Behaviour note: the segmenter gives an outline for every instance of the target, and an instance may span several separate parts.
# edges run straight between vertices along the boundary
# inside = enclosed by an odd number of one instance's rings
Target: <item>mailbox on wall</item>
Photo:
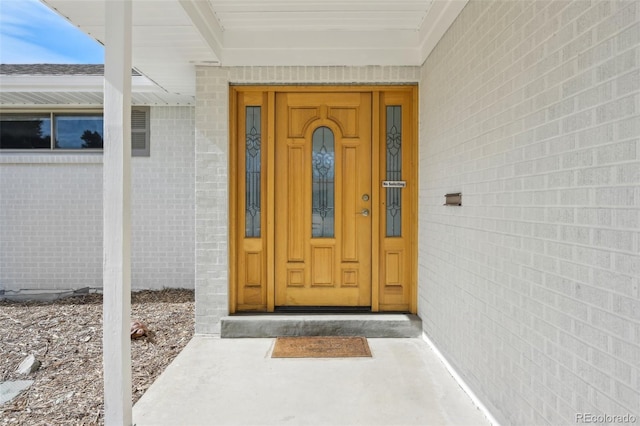
[[[452,206],[460,206],[462,205],[461,198],[462,193],[448,193],[450,194],[445,194],[445,205]]]

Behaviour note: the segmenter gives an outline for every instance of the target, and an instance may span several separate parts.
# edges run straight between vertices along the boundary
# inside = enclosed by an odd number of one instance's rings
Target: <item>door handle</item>
[[[369,210],[369,209],[364,208],[360,213],[361,215],[366,217],[369,216],[370,211]]]

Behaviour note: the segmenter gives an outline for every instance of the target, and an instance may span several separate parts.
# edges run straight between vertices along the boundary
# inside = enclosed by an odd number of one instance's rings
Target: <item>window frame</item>
[[[76,152],[98,152],[104,150],[101,148],[65,148],[56,146],[58,143],[58,135],[60,123],[58,119],[62,118],[77,117],[83,117],[102,118],[102,133],[103,145],[104,143],[104,118],[102,111],[96,112],[83,111],[65,112],[49,112],[51,123],[51,146],[49,150],[53,151]],[[28,149],[23,151],[29,151]]]
[[[9,109],[0,109],[0,115],[5,114],[12,114],[28,116],[31,115],[48,115],[50,122],[50,148],[8,148],[4,149],[0,148],[0,152],[11,153],[11,152],[22,153],[49,153],[64,154],[91,153],[102,153],[105,149],[95,148],[83,148],[79,149],[67,148],[59,148],[55,146],[55,133],[56,131],[55,118],[58,114],[62,116],[71,114],[82,115],[91,115],[98,114],[104,116],[104,110],[100,108],[66,108],[44,109],[40,108],[18,109],[15,108]],[[131,149],[131,153],[132,157],[150,157],[150,106],[132,106],[131,111],[143,111],[145,114],[145,130],[131,128],[131,133],[145,133],[145,149]]]

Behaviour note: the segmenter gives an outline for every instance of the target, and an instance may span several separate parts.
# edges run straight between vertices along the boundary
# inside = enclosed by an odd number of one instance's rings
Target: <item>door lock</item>
[[[368,194],[364,194],[362,197],[363,202],[364,201],[368,201],[370,197],[369,196]]]

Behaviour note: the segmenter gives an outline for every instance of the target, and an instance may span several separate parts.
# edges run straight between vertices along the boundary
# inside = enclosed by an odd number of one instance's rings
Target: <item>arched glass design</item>
[[[402,113],[401,106],[387,106],[386,111],[386,180],[393,181],[398,181],[402,180]],[[401,232],[402,201],[401,196],[402,188],[386,188],[386,237],[401,237]]]
[[[261,231],[260,227],[261,221],[261,131],[261,106],[247,106],[246,111],[245,144],[245,182],[246,186],[245,191],[245,237],[250,238],[255,238],[260,237]]]
[[[312,188],[312,237],[317,238],[334,237],[335,198],[335,187],[334,183],[335,169],[335,158],[334,135],[330,128],[324,127],[319,127],[314,132],[312,138],[312,167],[313,171]]]

